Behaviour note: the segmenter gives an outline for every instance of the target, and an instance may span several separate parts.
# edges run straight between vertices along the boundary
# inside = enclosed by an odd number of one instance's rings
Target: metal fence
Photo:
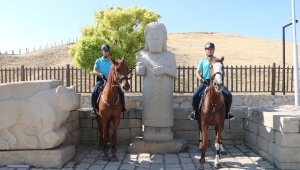
[[[274,64],[271,66],[225,66],[224,70],[225,74],[224,83],[231,92],[270,92],[271,94],[275,94],[275,92],[290,93],[294,92],[293,81],[293,67],[289,67],[283,68]],[[68,86],[73,85],[78,93],[91,93],[92,89],[95,84],[95,76],[85,70],[77,68],[68,65],[65,67],[54,67],[30,68],[23,66],[15,68],[0,68],[0,83],[8,83],[21,81],[44,80],[49,80],[54,79],[63,81],[64,85]],[[174,93],[193,93],[195,88],[199,86],[199,81],[195,75],[196,68],[194,67],[177,66],[177,75],[174,79],[174,84],[173,89]],[[143,78],[133,73],[130,80],[131,87],[129,92],[136,93],[140,93],[142,90]]]

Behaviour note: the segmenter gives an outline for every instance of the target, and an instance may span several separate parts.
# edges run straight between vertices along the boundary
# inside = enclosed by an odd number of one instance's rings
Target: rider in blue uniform
[[[92,96],[91,100],[92,106],[94,109],[98,110],[97,105],[97,101],[99,97],[99,94],[102,92],[108,77],[111,65],[110,56],[110,46],[106,44],[105,44],[101,46],[102,56],[103,57],[100,57],[96,60],[94,65],[93,74],[97,76],[96,83],[94,88],[92,92]],[[126,110],[125,107],[125,97],[123,92],[119,87],[120,102],[121,100],[122,106],[122,112]]]
[[[213,55],[215,50],[215,45],[210,42],[205,45],[205,49],[206,55],[199,61],[196,74],[198,78],[199,78],[201,82],[199,86],[195,91],[192,97],[192,103],[193,109],[194,111],[190,113],[189,118],[192,120],[198,120],[199,118],[199,104],[203,90],[209,85],[210,81],[210,63],[208,59],[209,58],[217,58]],[[230,119],[231,120],[235,118],[235,117],[231,111],[230,113],[230,110],[232,102],[232,96],[230,92],[228,91],[227,87],[223,86],[223,90],[222,92],[224,96],[226,109],[226,119]]]

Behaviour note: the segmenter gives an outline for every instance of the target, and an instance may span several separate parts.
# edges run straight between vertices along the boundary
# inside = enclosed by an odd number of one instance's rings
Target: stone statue
[[[173,98],[173,79],[176,75],[176,65],[175,54],[167,50],[166,42],[167,38],[167,30],[163,23],[156,22],[151,22],[145,28],[145,47],[137,53],[136,60],[136,74],[143,76],[142,99],[142,106],[143,112],[142,119],[144,127],[144,131],[143,134],[144,140],[173,140],[173,133],[171,129],[174,123]]]
[[[61,125],[64,123],[69,115],[70,111],[79,108],[80,104],[80,98],[73,88],[69,88],[59,85],[63,83],[40,81],[34,82],[25,82],[0,85],[0,93],[4,94],[0,99],[0,150],[29,149],[47,149],[56,147],[64,141],[67,129]],[[7,93],[9,88],[10,94]]]

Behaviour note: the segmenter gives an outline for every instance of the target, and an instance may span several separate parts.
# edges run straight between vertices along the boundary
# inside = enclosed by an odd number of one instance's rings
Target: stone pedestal
[[[173,132],[171,128],[172,127],[154,127],[144,126],[144,130],[143,135],[144,140],[149,141],[168,141],[173,140]]]
[[[138,153],[146,153],[155,154],[162,153],[160,154],[173,153],[178,153],[186,150],[187,148],[187,144],[186,140],[177,138],[172,139],[174,140],[164,141],[147,141],[142,138],[144,137],[136,137],[136,139],[129,145],[127,149],[129,153],[137,154]]]
[[[66,164],[69,160],[73,158],[75,154],[75,145],[71,145],[67,146],[61,146],[57,148],[46,150],[24,150],[4,151],[0,151],[0,166],[15,165],[28,165],[39,168],[62,168],[64,164]]]

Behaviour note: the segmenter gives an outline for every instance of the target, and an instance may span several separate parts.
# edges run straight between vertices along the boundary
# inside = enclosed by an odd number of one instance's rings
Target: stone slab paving
[[[126,153],[126,146],[119,146],[117,152],[118,162],[110,162],[101,160],[103,153],[102,151],[98,150],[96,145],[80,145],[76,147],[76,152],[75,157],[64,166],[62,170],[136,170],[194,170],[199,169],[199,164],[200,154],[196,145],[189,145],[186,152],[175,154],[151,154],[147,153],[133,154]],[[276,168],[271,164],[260,156],[251,151],[247,146],[242,144],[238,145],[230,145],[224,146],[227,151],[227,155],[221,155],[221,166],[220,170],[247,169],[252,170],[275,170]],[[206,153],[206,159],[205,170],[213,170],[214,157],[215,155],[214,147],[209,146]],[[15,167],[11,168],[5,167],[0,167],[0,170],[53,170],[51,169],[35,168],[31,167],[27,168],[21,168]]]

